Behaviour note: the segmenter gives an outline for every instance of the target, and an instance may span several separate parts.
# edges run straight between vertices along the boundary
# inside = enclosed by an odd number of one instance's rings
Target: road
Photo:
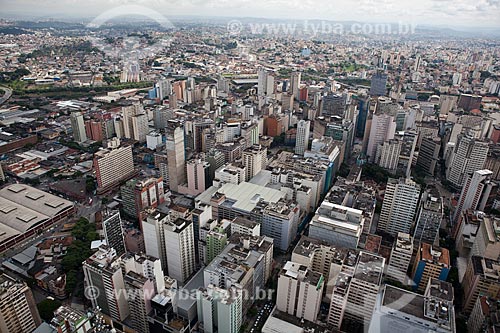
[[[3,90],[4,92],[3,98],[2,96],[0,99],[0,105],[7,101],[11,96],[12,94],[12,89],[2,86],[0,86],[0,90]]]

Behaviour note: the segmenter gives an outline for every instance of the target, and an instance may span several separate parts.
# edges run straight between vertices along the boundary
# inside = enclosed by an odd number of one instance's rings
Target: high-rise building
[[[242,217],[237,217],[231,222],[230,226],[231,230],[230,230],[232,235],[233,234],[237,233],[241,235],[247,235],[255,237],[257,237],[261,235],[261,224],[260,224],[255,221],[250,220]]]
[[[205,265],[207,265],[218,255],[222,252],[227,243],[227,235],[226,230],[221,226],[219,226],[207,232],[205,239],[206,245],[206,249],[205,253],[206,253],[204,260]]]
[[[359,240],[363,230],[364,220],[363,212],[360,210],[332,203],[325,199],[318,208],[309,226],[309,237],[321,240],[331,245],[354,249],[358,246]]]
[[[381,97],[377,102],[376,110],[372,116],[369,134],[365,132],[365,136],[368,135],[367,149],[366,153],[370,162],[375,162],[377,147],[384,142],[388,140],[393,139],[396,131],[395,115],[398,105],[387,99]]]
[[[351,278],[347,294],[347,299],[344,317],[346,319],[366,325],[370,322],[374,309],[381,284],[385,263],[385,259],[380,256],[366,252],[360,252],[354,273],[352,278]]]
[[[181,284],[185,283],[195,271],[195,250],[193,225],[192,221],[179,218],[175,220],[170,219],[163,227],[165,236],[167,264],[169,276],[175,279]]]
[[[132,139],[133,139],[142,143],[146,142],[146,137],[149,132],[148,117],[146,114],[139,114],[131,117],[132,121]]]
[[[142,116],[137,119],[137,116],[145,115],[144,110],[141,104],[134,104],[122,107],[123,125],[123,137],[130,139],[138,140],[140,132],[143,128],[144,124],[144,119]],[[147,115],[146,117],[146,127],[147,125]]]
[[[500,261],[476,256],[472,256],[468,261],[466,271],[462,280],[462,284],[464,293],[463,310],[465,314],[470,314],[480,296],[486,296],[498,299],[498,295],[500,294]]]
[[[431,244],[435,243],[439,234],[439,231],[444,214],[443,209],[443,203],[438,190],[434,187],[428,187],[424,192],[421,199],[420,210],[417,218],[413,237],[416,244],[419,244],[416,242],[423,242]]]
[[[243,164],[246,169],[246,174],[245,181],[248,181],[258,173],[266,168],[267,164],[267,148],[261,145],[254,145],[244,150],[242,156]]]
[[[95,291],[90,300],[93,308],[99,307],[103,313],[109,315],[113,319],[117,321],[122,321],[130,315],[129,305],[125,293],[118,293],[117,290],[125,290],[125,285],[122,271],[120,263],[116,260],[116,250],[103,245],[92,256],[83,262],[83,269],[86,287],[90,288]]]
[[[445,248],[441,248],[425,243],[421,243],[420,247],[417,251],[417,255],[414,262],[412,275],[413,281],[413,289],[423,292],[431,278],[435,278],[442,281],[446,281],[451,265],[449,251]]]
[[[363,138],[365,133],[366,123],[368,116],[368,115],[370,108],[370,98],[366,95],[361,95],[359,96],[355,96],[356,101],[357,99],[358,105],[358,114],[356,118],[356,128],[355,133],[356,137],[361,138]]]
[[[178,191],[179,193],[186,194],[191,196],[195,196],[205,191],[210,186],[209,171],[209,163],[198,157],[190,160],[186,164],[186,169],[187,183],[179,186]]]
[[[489,170],[476,170],[473,174],[469,174],[463,186],[459,200],[456,207],[453,220],[457,224],[459,224],[459,220],[463,212],[468,209],[474,209],[484,210],[485,205],[493,186],[491,179],[492,172]]]
[[[453,301],[453,287],[447,282],[431,279],[428,284],[426,289],[424,295],[418,294],[389,285],[385,285],[382,289],[367,333],[388,332],[425,332],[448,333],[458,332],[455,325],[455,315]]]
[[[132,272],[136,273],[152,281],[154,285],[154,289],[156,293],[162,293],[165,289],[166,278],[163,272],[161,263],[160,259],[143,253],[131,254],[132,253],[127,253],[118,258],[118,259],[125,273]]]
[[[135,272],[131,271],[124,276],[125,288],[129,296],[128,300],[130,312],[130,320],[133,328],[140,333],[150,333],[148,322],[148,314],[151,310],[151,299],[156,295],[153,281]]]
[[[197,292],[197,306],[198,318],[204,332],[209,333],[221,332],[234,333],[239,333],[243,322],[242,307],[242,291],[234,287],[223,289],[210,284],[207,288],[200,288]]]
[[[434,175],[436,166],[439,159],[439,155],[441,144],[440,138],[435,137],[433,138],[423,138],[420,146],[417,161],[417,167],[421,170],[427,174],[432,176]]]
[[[141,221],[141,227],[144,237],[144,239],[146,254],[160,259],[162,269],[167,276],[167,270],[168,272],[167,257],[164,227],[170,219],[169,215],[162,213],[156,210],[155,212],[147,216],[147,218]]]
[[[413,252],[413,242],[412,237],[408,234],[402,233],[398,233],[397,237],[392,248],[391,253],[390,259],[387,268],[386,275],[388,279],[402,283],[404,285],[406,285],[408,281],[407,271],[409,267],[411,260]]]
[[[467,324],[468,332],[493,332],[497,330],[498,324],[497,318],[500,316],[500,302],[495,298],[490,297],[482,295],[478,297],[473,309],[468,319]]]
[[[446,177],[453,187],[460,188],[464,185],[468,175],[476,171],[484,168],[484,165],[487,158],[489,146],[487,142],[479,141],[469,134],[460,134],[458,136],[456,144],[451,154],[446,172]]]
[[[388,78],[387,74],[382,71],[378,71],[372,76],[371,80],[370,89],[370,95],[381,96],[385,96],[387,91],[386,85],[387,83],[387,78]]]
[[[102,141],[105,137],[105,129],[102,127],[107,123],[103,122],[94,120],[86,120],[85,123],[86,138],[99,142]]]
[[[245,181],[246,177],[246,168],[241,164],[233,163],[231,164],[224,165],[215,171],[215,175],[213,185],[219,187],[226,183],[229,183],[237,185]]]
[[[320,308],[324,284],[324,278],[322,274],[315,272],[300,264],[288,261],[284,266],[280,273],[278,280],[276,307],[279,311],[285,312],[293,316],[313,322],[316,321]]]
[[[173,92],[172,87],[172,79],[159,79],[155,84],[154,88],[156,92],[156,97],[161,101],[169,97],[172,92]]]
[[[166,135],[166,150],[168,162],[169,186],[171,191],[178,192],[179,185],[184,184],[186,180],[185,171],[185,157],[184,134],[184,130],[180,122],[175,120],[170,120],[167,122]]]
[[[304,155],[304,153],[308,148],[309,143],[310,125],[310,121],[302,120],[300,120],[297,125],[296,143],[295,148],[295,154],[302,155]]]
[[[456,107],[461,108],[465,111],[471,111],[475,109],[480,109],[482,100],[482,96],[479,95],[461,94],[458,100],[458,105]]]
[[[130,216],[136,218],[140,221],[144,219],[148,213],[144,211],[148,208],[155,208],[165,201],[164,186],[163,179],[151,177],[143,180],[133,179],[128,181],[120,188],[124,212]]]
[[[275,91],[275,77],[271,74],[266,71],[266,69],[261,67],[258,71],[258,90],[257,92],[259,96],[263,96],[270,97]]]
[[[345,113],[346,105],[346,99],[347,99],[345,94],[341,94],[329,93],[322,98],[321,105],[321,116],[338,116],[343,118]]]
[[[73,133],[73,137],[75,142],[80,143],[87,141],[87,137],[85,129],[85,124],[83,114],[80,112],[72,112],[70,115],[71,125]]]
[[[270,203],[264,208],[262,217],[261,230],[262,235],[264,235],[273,238],[275,246],[283,251],[286,251],[296,236],[300,214],[300,209],[296,204],[283,200],[281,200],[275,203]]]
[[[273,246],[273,240],[267,236],[256,237],[236,235],[232,235],[230,242],[219,255],[215,257],[203,271],[204,282],[205,288],[211,284],[221,288],[228,289],[233,286],[241,290],[244,296],[243,303],[243,313],[246,313],[253,303],[254,297],[259,290],[263,288],[271,274]]]
[[[31,290],[26,283],[14,279],[6,274],[2,274],[0,277],[0,332],[17,333],[32,333],[41,323],[41,319]]]
[[[130,178],[135,174],[132,151],[131,145],[110,150],[108,149],[100,150],[94,154],[94,165],[96,172],[97,183],[99,188],[108,189],[120,184],[121,182]]]
[[[398,232],[409,233],[413,222],[420,196],[420,186],[410,179],[406,178],[397,179],[389,178],[386,188],[378,225],[378,229],[393,235],[397,235]]]
[[[458,100],[458,96],[446,95],[440,95],[440,114],[442,115],[446,115],[451,111],[455,109]]]
[[[290,84],[290,88],[289,90],[293,96],[294,99],[298,99],[299,97],[299,89],[301,82],[301,73],[299,72],[295,72],[291,74]]]
[[[116,251],[117,257],[125,253],[126,249],[125,247],[124,234],[122,223],[119,211],[109,211],[111,212],[106,212],[102,224],[106,242],[108,246]]]

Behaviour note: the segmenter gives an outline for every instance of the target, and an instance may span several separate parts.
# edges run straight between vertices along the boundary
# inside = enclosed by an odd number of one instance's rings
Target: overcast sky
[[[159,12],[163,15],[227,16],[242,17],[317,19],[336,20],[341,21],[352,20],[364,22],[401,22],[425,25],[492,27],[500,27],[500,0],[0,0],[0,16],[14,15],[25,15],[33,17],[46,18],[53,17],[60,18],[66,15],[90,18],[97,16],[110,9],[125,5],[140,5]]]

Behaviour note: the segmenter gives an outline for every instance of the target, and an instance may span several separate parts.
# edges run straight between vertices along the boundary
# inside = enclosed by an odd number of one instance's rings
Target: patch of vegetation
[[[373,164],[365,164],[362,168],[362,178],[365,179],[369,179],[374,181],[380,184],[381,183],[386,183],[390,176],[390,173],[386,170],[377,165]]]
[[[40,316],[44,321],[49,322],[51,321],[54,315],[54,311],[59,308],[62,304],[61,302],[57,300],[46,299],[36,305],[37,306]]]
[[[75,238],[72,244],[68,247],[67,252],[61,263],[64,271],[67,275],[66,288],[66,292],[71,293],[73,292],[78,282],[77,275],[81,269],[83,261],[89,257],[92,253],[90,247],[92,241],[99,239],[95,224],[91,224],[87,219],[82,217],[77,222],[73,228],[71,234]]]

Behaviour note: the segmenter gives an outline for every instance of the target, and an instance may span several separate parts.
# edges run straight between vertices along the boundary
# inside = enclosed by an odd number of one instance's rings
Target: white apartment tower
[[[305,151],[308,149],[309,142],[310,126],[310,121],[302,120],[300,120],[297,125],[296,141],[295,150],[295,154],[303,156]]]
[[[488,153],[489,147],[487,142],[480,141],[467,134],[459,134],[456,145],[451,154],[446,174],[447,180],[451,182],[454,187],[461,188],[464,184],[468,175],[478,170],[483,169]]]
[[[351,279],[347,295],[347,300],[344,318],[363,323],[366,325],[370,322],[374,309],[381,284],[385,263],[385,259],[377,255],[365,252],[360,252],[353,277]]]
[[[483,210],[485,206],[493,185],[491,181],[492,171],[488,170],[478,170],[468,176],[463,187],[454,215],[454,221],[457,222],[463,211],[470,209],[477,210],[475,209]]]
[[[195,257],[194,234],[193,225],[192,221],[179,218],[174,221],[171,220],[164,225],[164,237],[166,245],[166,250],[168,273],[169,277],[176,279],[181,284],[185,283],[188,279],[195,271]]]
[[[412,237],[408,234],[402,233],[398,233],[397,237],[392,249],[390,258],[389,263],[387,267],[386,274],[388,279],[402,283],[402,284],[406,286],[408,277],[407,272],[412,257],[413,249],[413,241]]]
[[[258,173],[266,168],[267,164],[267,148],[263,146],[259,145],[253,145],[243,151],[242,157],[243,163],[246,169],[246,174],[245,181],[248,181]]]
[[[197,292],[197,304],[198,318],[203,328],[203,332],[208,333],[222,332],[233,333],[239,333],[243,319],[242,311],[243,299],[241,290],[235,287],[231,287],[228,289],[223,289],[210,284],[207,288],[200,288]]]
[[[278,280],[277,300],[276,306],[279,311],[285,312],[296,317],[310,321],[315,322],[320,309],[321,302],[324,284],[324,278],[322,274],[310,270],[304,265],[288,261],[280,273]]]
[[[387,183],[379,222],[378,229],[382,230],[395,236],[400,232],[409,233],[413,222],[420,196],[420,186],[412,180],[408,178],[394,179],[390,178]]]

